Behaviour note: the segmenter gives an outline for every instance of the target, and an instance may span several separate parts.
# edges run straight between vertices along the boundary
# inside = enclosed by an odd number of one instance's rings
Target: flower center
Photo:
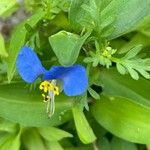
[[[52,82],[54,81],[51,82],[46,80],[42,82],[39,87],[41,91],[42,90],[45,92],[43,93],[47,93],[49,91],[53,91],[54,95],[59,95],[59,90],[58,86],[57,86]]]
[[[56,87],[56,80],[52,80],[51,82],[46,80],[42,82],[39,87],[44,93],[42,93],[42,96],[44,100],[43,101],[47,103],[47,112],[50,118],[54,113],[55,109],[55,100],[54,102],[55,98],[55,95],[59,95],[59,89],[57,85]]]

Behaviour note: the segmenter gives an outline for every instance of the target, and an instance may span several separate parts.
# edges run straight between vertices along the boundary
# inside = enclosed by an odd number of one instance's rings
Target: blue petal
[[[88,79],[86,73],[86,71],[84,67],[80,65],[76,65],[69,67],[55,66],[51,68],[51,69],[44,74],[43,78],[44,80],[61,79],[63,82],[63,88],[66,95],[70,96],[74,96],[79,95],[83,93],[87,90],[88,84]]]
[[[37,55],[36,54],[31,48],[27,47],[23,47],[20,51],[17,58],[16,63],[17,69],[20,75],[26,82],[31,83],[41,74],[43,74],[45,70],[42,66],[42,65]]]

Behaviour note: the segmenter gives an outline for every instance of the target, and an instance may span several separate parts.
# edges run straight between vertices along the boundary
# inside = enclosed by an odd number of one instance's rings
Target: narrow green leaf
[[[70,100],[69,102],[67,97],[62,97],[60,94],[56,99],[56,107],[55,114],[50,118],[48,118],[48,116],[46,112],[46,106],[47,105],[42,102],[42,97],[39,90],[37,90],[30,92],[26,86],[26,84],[20,83],[13,83],[15,84],[4,85],[0,85],[0,116],[9,120],[28,126],[39,126],[58,125],[63,123],[71,117],[71,113],[68,111],[70,110],[72,106],[71,102]],[[67,112],[63,115],[60,114],[63,112],[65,111]]]
[[[100,99],[100,95],[95,91],[91,88],[89,86],[88,90],[90,94],[94,99],[99,100]]]
[[[129,73],[133,79],[138,80],[139,78],[139,76],[137,72],[129,66],[126,66]]]
[[[138,45],[137,45],[129,50],[129,52],[121,59],[130,59],[135,57],[142,49],[142,45],[140,44]]]
[[[44,137],[46,140],[51,141],[58,141],[64,138],[68,137],[72,137],[73,136],[69,133],[65,131],[61,130],[57,128],[51,127],[45,127],[43,128],[38,128],[38,130],[42,137]]]
[[[150,74],[146,71],[142,69],[136,69],[144,78],[149,79],[150,79]]]
[[[126,68],[122,65],[118,63],[117,62],[116,66],[119,73],[123,75],[126,73]]]
[[[26,148],[26,149],[33,150],[46,150],[44,143],[41,137],[37,131],[33,128],[28,128],[30,129],[26,129],[23,133],[22,137],[22,141],[24,145]]]
[[[65,66],[69,66],[73,64],[74,64],[77,59],[81,48],[85,41],[89,36],[91,33],[92,32],[87,32],[86,34],[81,37],[78,36],[78,35],[64,31],[61,31],[57,33],[56,34],[51,36],[50,38],[49,36],[49,41],[53,49],[53,50],[57,57],[61,65]]]
[[[21,24],[18,26],[17,26],[12,35],[10,42],[9,52],[8,63],[8,72],[7,70],[8,76],[8,81],[10,82],[12,80],[15,70],[15,65],[18,53],[21,47],[24,46],[24,45],[26,41],[26,37],[27,31],[25,27],[25,24],[29,24],[33,29],[39,21],[44,17],[45,13],[45,12],[42,11],[44,10],[39,10],[39,11],[25,21]]]
[[[80,108],[81,107],[77,105],[75,106],[74,106],[72,110],[74,118],[76,128],[78,135],[80,139],[84,144],[88,144],[93,142],[97,139],[96,138],[95,134],[94,134],[92,129],[87,121],[85,116],[83,112]]]
[[[112,133],[117,136],[132,142],[146,144],[146,143],[150,143],[150,137],[149,139],[150,131],[150,125],[149,127],[150,121],[149,115],[150,113],[150,109],[148,109],[137,104],[126,98],[115,96],[102,96],[100,101],[96,101],[94,105],[92,106],[91,110],[93,115],[98,122],[99,123],[105,128]]]
[[[1,33],[0,36],[0,56],[7,57],[8,57],[8,53],[6,52],[4,39]]]

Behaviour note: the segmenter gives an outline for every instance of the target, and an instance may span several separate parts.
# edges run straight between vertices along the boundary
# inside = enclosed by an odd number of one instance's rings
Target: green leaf
[[[0,132],[0,145],[2,145],[4,143],[10,138],[11,134],[4,132]]]
[[[93,98],[97,100],[101,99],[100,98],[100,95],[95,91],[91,88],[89,86],[88,91]]]
[[[121,59],[130,59],[135,57],[142,49],[142,45],[140,44],[138,45],[137,45],[130,49],[130,51],[128,51],[128,53]]]
[[[18,125],[7,120],[1,118],[0,121],[0,131],[4,131],[9,133],[13,133],[17,132],[18,128]]]
[[[115,59],[114,57],[114,61],[116,59],[116,63],[117,69],[119,73],[124,74],[127,72],[130,74],[133,79],[138,80],[139,78],[139,74],[137,73],[139,73],[144,77],[147,79],[150,79],[150,74],[146,71],[150,71],[150,67],[149,58],[140,58],[138,55],[138,54],[141,50],[142,49],[142,45],[136,45],[127,52],[124,57]]]
[[[122,65],[118,63],[116,63],[116,66],[119,73],[123,75],[126,73],[126,68]]]
[[[64,138],[68,137],[72,137],[73,136],[69,133],[65,131],[61,130],[57,128],[51,127],[45,127],[43,128],[38,128],[38,130],[42,137],[44,137],[46,140],[51,141],[58,141]]]
[[[86,34],[81,37],[75,34],[69,32],[63,31],[61,31],[55,34],[50,37],[49,36],[49,41],[52,47],[52,48],[58,59],[60,64],[64,66],[70,66],[74,64],[77,59],[81,48],[85,41],[89,36],[91,33],[92,32],[87,32]]]
[[[46,145],[47,149],[45,150],[64,150],[63,147],[58,143],[60,142],[54,141],[49,141],[51,142],[46,142]]]
[[[7,149],[15,150],[19,150],[20,148],[20,131],[17,135],[13,135],[8,138],[4,143],[0,145],[0,149],[3,150],[9,150]]]
[[[6,52],[4,39],[1,33],[0,36],[0,55],[4,57],[8,57],[8,53]]]
[[[28,128],[30,129],[25,129],[24,133],[23,131],[22,139],[23,143],[26,148],[26,149],[33,150],[46,150],[44,143],[41,137],[37,131],[33,128]]]
[[[105,128],[112,133],[117,136],[132,142],[145,144],[150,142],[149,136],[150,134],[150,125],[149,127],[150,121],[149,115],[150,113],[150,109],[140,106],[142,105],[137,104],[130,100],[126,98],[115,96],[102,96],[100,101],[96,101],[92,107],[91,110],[93,115],[98,122],[99,123]]]
[[[111,147],[109,142],[107,138],[103,137],[99,139],[97,143],[99,149],[102,150],[111,150]]]
[[[116,16],[116,18],[112,25],[114,27],[114,31],[112,33],[109,37],[109,39],[113,39],[122,35],[134,29],[137,25],[139,23],[143,20],[143,18],[149,15],[150,13],[150,2],[149,0],[145,0],[142,4],[141,1],[142,0],[132,0],[128,1],[120,0],[112,0],[102,12],[102,16],[106,17],[114,15]],[[134,14],[133,12],[134,9]]]
[[[0,17],[3,16],[4,12],[5,13],[17,4],[17,1],[15,0],[10,0],[12,1],[8,0],[1,0],[0,3]]]
[[[39,21],[44,17],[45,13],[45,12],[42,11],[44,10],[39,10],[39,11],[25,21],[23,23],[16,27],[16,28],[12,34],[12,36],[10,42],[9,52],[8,63],[8,72],[7,70],[8,76],[8,81],[10,82],[12,80],[15,70],[15,65],[18,53],[21,48],[22,47],[23,47],[26,41],[26,36],[28,32],[27,31],[25,27],[25,24],[29,24],[33,29]],[[19,43],[18,41],[19,39]]]
[[[118,73],[115,69],[115,68],[111,69],[108,69],[110,70],[104,69],[100,71],[102,72],[99,72],[99,76],[98,76],[96,81],[95,82],[103,87],[103,91],[108,94],[111,95],[116,96],[120,96],[128,98],[132,101],[144,107],[149,108],[150,108],[150,97],[149,93],[150,85],[150,81],[146,80],[142,78],[141,78],[137,81],[134,80],[127,75],[123,76],[119,74]]]
[[[127,52],[133,48],[134,47],[138,45],[142,44],[143,48],[147,47],[149,44],[149,38],[145,35],[139,32],[136,34],[134,34],[136,35],[132,37],[129,42],[128,42],[121,47],[121,49],[118,49],[118,53],[122,54]]]
[[[139,78],[139,76],[137,72],[129,66],[126,66],[129,73],[133,79],[138,80]]]
[[[113,137],[112,142],[111,140],[111,144],[110,147],[111,145],[111,150],[138,150],[135,144],[124,140],[120,139],[116,137]]]
[[[89,14],[83,9],[80,7],[84,4],[88,4],[86,3],[90,0],[73,0],[70,7],[69,14],[69,20],[71,25],[74,29],[79,31],[80,28],[81,30],[81,23],[79,23],[83,21],[81,20],[87,20],[87,22],[89,18],[91,22],[91,18]]]
[[[27,89],[26,84],[20,83],[13,83],[15,84],[4,85],[0,85],[0,116],[9,120],[28,126],[39,126],[58,125],[63,123],[71,117],[71,113],[68,111],[70,110],[72,106],[71,101],[68,100],[68,97],[66,97],[59,95],[56,99],[56,110],[54,115],[50,118],[48,118],[48,116],[46,112],[46,106],[42,101],[42,97],[39,90],[37,90],[30,92],[28,88]],[[60,114],[63,112],[65,111],[67,112],[63,115]]]
[[[77,105],[75,106],[74,106],[72,110],[74,118],[76,128],[78,135],[80,139],[84,144],[88,144],[93,142],[97,139],[96,138],[95,134],[94,134],[92,129],[87,121],[85,116],[83,112],[80,108],[81,107]]]
[[[69,13],[69,18],[71,25],[75,30],[79,31],[83,28],[87,29],[94,30],[95,36],[99,37],[98,38],[102,37],[102,38],[106,37],[111,34],[114,27],[111,26],[115,18],[116,17],[112,14],[107,15],[102,15],[101,12],[108,4],[110,1],[111,0],[107,0],[107,2],[102,0],[103,1],[95,0],[75,0],[73,1],[72,1]]]

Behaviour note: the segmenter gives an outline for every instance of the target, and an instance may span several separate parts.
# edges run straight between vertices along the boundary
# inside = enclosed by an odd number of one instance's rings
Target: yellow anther
[[[48,95],[42,94],[43,100],[43,102],[47,102],[51,99],[50,98]]]
[[[56,85],[54,88],[54,93],[55,95],[59,95],[59,89]]]
[[[49,91],[53,91],[54,93],[54,95],[59,95],[59,88],[55,85],[53,84],[49,81],[44,81],[40,84],[39,89],[42,90],[46,93]]]

